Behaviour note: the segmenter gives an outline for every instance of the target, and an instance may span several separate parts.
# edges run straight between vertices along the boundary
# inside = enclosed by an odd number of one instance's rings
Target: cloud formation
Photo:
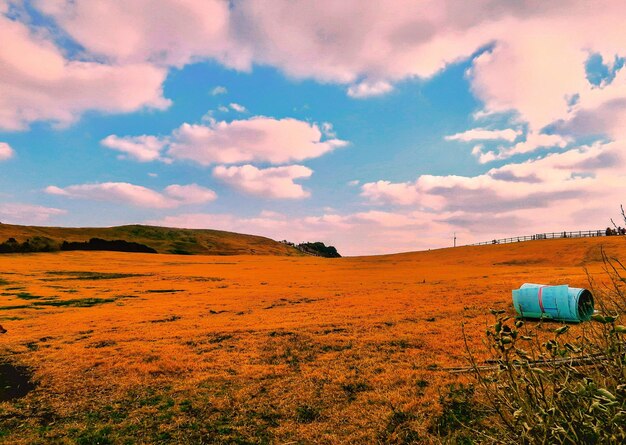
[[[480,141],[493,140],[504,140],[510,142],[512,142],[523,133],[519,130],[509,129],[497,130],[493,130],[481,128],[475,128],[462,132],[447,136],[445,136],[445,140],[452,141],[470,142],[480,140]]]
[[[40,224],[46,222],[52,217],[65,214],[66,210],[50,207],[21,203],[0,203],[0,222],[11,224]]]
[[[124,153],[130,157],[141,162],[147,162],[162,159],[161,155],[161,151],[167,143],[164,139],[149,135],[133,136],[119,137],[115,135],[109,135],[100,142],[102,146]]]
[[[32,32],[24,23],[2,16],[2,41],[15,41],[14,50],[3,53],[4,70],[0,78],[9,83],[13,98],[8,105],[14,111],[0,120],[4,128],[19,129],[34,120],[50,120],[68,124],[87,108],[119,113],[147,106],[162,108],[168,105],[160,91],[166,68],[211,59],[231,68],[248,71],[256,64],[276,67],[291,77],[345,84],[349,95],[357,99],[389,93],[396,82],[413,78],[428,79],[453,63],[474,58],[468,77],[474,94],[484,103],[484,113],[513,112],[535,132],[556,121],[570,120],[581,113],[625,97],[620,77],[590,84],[584,65],[590,54],[598,54],[608,61],[623,53],[626,36],[622,22],[626,7],[620,0],[599,0],[591,9],[584,0],[568,0],[562,3],[477,1],[466,5],[450,0],[371,2],[321,0],[313,3],[301,0],[258,0],[227,2],[216,0],[163,0],[159,2],[111,0],[76,2],[72,0],[38,0],[33,3],[99,63],[64,59],[47,32]],[[89,95],[89,91],[125,91],[119,95]],[[34,103],[26,89],[40,100],[51,95],[50,101]],[[49,69],[39,70],[42,60]],[[626,105],[619,108],[626,114]]]
[[[81,60],[68,60],[63,53],[51,40],[46,30],[32,30],[23,23],[0,13],[0,41],[5,42],[0,49],[0,130],[25,130],[31,122],[42,120],[50,121],[58,125],[67,125],[73,123],[87,110],[96,110],[106,113],[127,113],[146,108],[165,109],[171,103],[162,96],[162,85],[167,73],[165,69],[157,67],[145,60],[121,65]]]
[[[227,2],[216,0],[161,0],[157,2],[149,0],[90,0],[86,2],[69,0],[35,0],[35,4],[44,13],[54,18],[60,27],[87,50],[113,63],[120,64],[149,62],[161,66],[181,66],[199,59],[214,58],[231,67],[245,68],[245,63],[237,63],[235,51],[229,51],[229,7]]]
[[[224,167],[226,166],[218,166],[214,168],[213,173],[214,177],[247,194],[269,198],[290,199],[298,199],[310,196],[309,192],[304,190],[302,186],[293,181],[297,179],[307,178],[312,175],[313,171],[305,166],[298,165],[294,165],[261,169],[250,165]]]
[[[121,182],[106,182],[101,183],[73,185],[62,188],[55,186],[49,186],[44,190],[48,194],[80,199],[114,202],[133,206],[162,209],[173,208],[185,205],[200,204],[214,200],[218,196],[211,190],[194,184],[186,185],[170,185],[160,192],[142,186]]]
[[[413,182],[376,181],[362,185],[362,196],[373,204],[417,208],[432,214],[433,218],[440,218],[443,213],[455,213],[455,217],[446,220],[452,224],[481,233],[490,230],[497,233],[496,221],[508,221],[508,234],[530,230],[545,231],[547,225],[553,226],[557,224],[571,228],[579,227],[580,211],[585,206],[603,210],[596,215],[587,214],[585,220],[604,225],[619,201],[623,192],[626,167],[626,153],[623,142],[598,143],[580,146],[561,153],[553,153],[541,158],[494,168],[483,174],[471,177],[423,175]],[[479,223],[484,224],[481,230]]]
[[[222,86],[215,86],[211,91],[211,95],[215,96],[223,94],[226,94],[228,91],[226,87]]]
[[[230,103],[229,106],[231,109],[239,113],[243,113],[247,112],[247,110],[245,106],[235,103]]]
[[[14,155],[14,151],[10,145],[4,142],[0,142],[0,161],[6,160],[12,158]]]
[[[379,81],[371,83],[367,82],[362,82],[355,85],[350,86],[347,91],[348,96],[355,98],[365,98],[383,95],[393,90],[393,86],[389,83],[385,81]]]
[[[122,151],[141,161],[147,161],[162,158],[164,154],[175,160],[189,160],[207,166],[213,164],[229,164],[249,162],[268,162],[274,164],[279,164],[318,157],[337,148],[346,146],[347,142],[333,137],[327,138],[318,125],[290,118],[280,119],[261,116],[257,116],[245,120],[223,121],[210,121],[208,125],[190,124],[186,123],[182,125],[166,138],[151,136],[120,137],[112,134],[100,142],[105,146]]]
[[[193,161],[203,165],[240,163],[245,162],[268,162],[277,164],[303,160],[318,157],[339,147],[345,146],[347,142],[337,139],[324,139],[322,133],[317,125],[289,118],[280,119],[259,116],[244,120],[236,120],[229,122],[216,122],[207,126],[202,125],[182,124],[172,135],[167,154],[175,159],[184,159]]]

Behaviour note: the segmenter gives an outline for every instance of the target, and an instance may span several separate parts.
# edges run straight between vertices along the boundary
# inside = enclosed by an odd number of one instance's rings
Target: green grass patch
[[[57,300],[55,301],[40,301],[32,303],[35,306],[42,306],[65,307],[91,307],[96,305],[110,303],[116,300],[113,298],[85,298],[83,299]]]
[[[20,292],[18,293],[12,294],[17,298],[25,300],[34,300],[43,298],[43,297],[35,295],[33,295],[27,292]]]
[[[10,284],[10,282],[2,278],[0,278],[0,286],[5,286],[9,284]]]
[[[151,289],[144,291],[147,293],[170,293],[183,292],[186,290],[180,289]]]
[[[41,279],[47,281],[72,280],[94,280],[117,279],[129,278],[145,276],[149,276],[150,274],[119,273],[94,272],[85,271],[47,271],[46,275],[61,277],[63,278],[53,278]]]
[[[295,414],[295,418],[298,423],[311,423],[317,421],[321,416],[320,410],[316,407],[309,405],[301,405],[296,407]]]
[[[18,305],[16,306],[0,306],[0,310],[11,310],[24,309],[33,308],[32,305]]]

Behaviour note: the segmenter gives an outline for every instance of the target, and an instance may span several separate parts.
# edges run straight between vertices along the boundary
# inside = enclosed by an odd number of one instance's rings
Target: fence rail
[[[575,238],[594,237],[609,236],[605,228],[602,230],[568,231],[542,233],[538,234],[491,240],[477,243],[469,244],[469,246],[473,246],[493,244],[502,244],[526,241],[546,239],[565,238]],[[612,233],[609,235],[618,235],[618,233]]]

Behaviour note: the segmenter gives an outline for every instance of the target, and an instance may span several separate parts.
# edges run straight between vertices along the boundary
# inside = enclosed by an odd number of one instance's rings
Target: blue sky
[[[602,228],[615,215],[624,191],[624,148],[626,113],[626,76],[623,69],[623,32],[617,18],[625,10],[619,2],[601,2],[593,15],[578,1],[566,9],[478,1],[470,8],[447,2],[349,2],[344,4],[293,2],[160,2],[158,7],[146,8],[143,0],[120,2],[46,0],[23,2],[0,0],[0,39],[6,43],[0,53],[0,222],[72,226],[103,226],[137,223],[233,230],[295,241],[322,240],[349,254],[383,253],[448,246],[455,231],[461,243],[537,232]],[[577,37],[562,38],[573,29]]]

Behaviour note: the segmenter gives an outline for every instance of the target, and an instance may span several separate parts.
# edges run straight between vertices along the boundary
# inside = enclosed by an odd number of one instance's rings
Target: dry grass
[[[0,338],[0,353],[5,360],[32,368],[38,387],[22,399],[0,403],[0,439],[12,444],[29,443],[349,443],[438,441],[428,430],[440,409],[438,401],[447,384],[467,377],[451,376],[440,368],[466,364],[460,323],[464,323],[469,342],[480,350],[490,307],[512,311],[510,291],[524,282],[588,284],[583,265],[601,280],[601,267],[596,254],[601,243],[609,254],[624,257],[626,242],[620,236],[612,238],[540,241],[506,245],[470,247],[386,256],[327,260],[308,257],[249,256],[220,257],[78,252],[0,256],[0,322],[9,332]]]

